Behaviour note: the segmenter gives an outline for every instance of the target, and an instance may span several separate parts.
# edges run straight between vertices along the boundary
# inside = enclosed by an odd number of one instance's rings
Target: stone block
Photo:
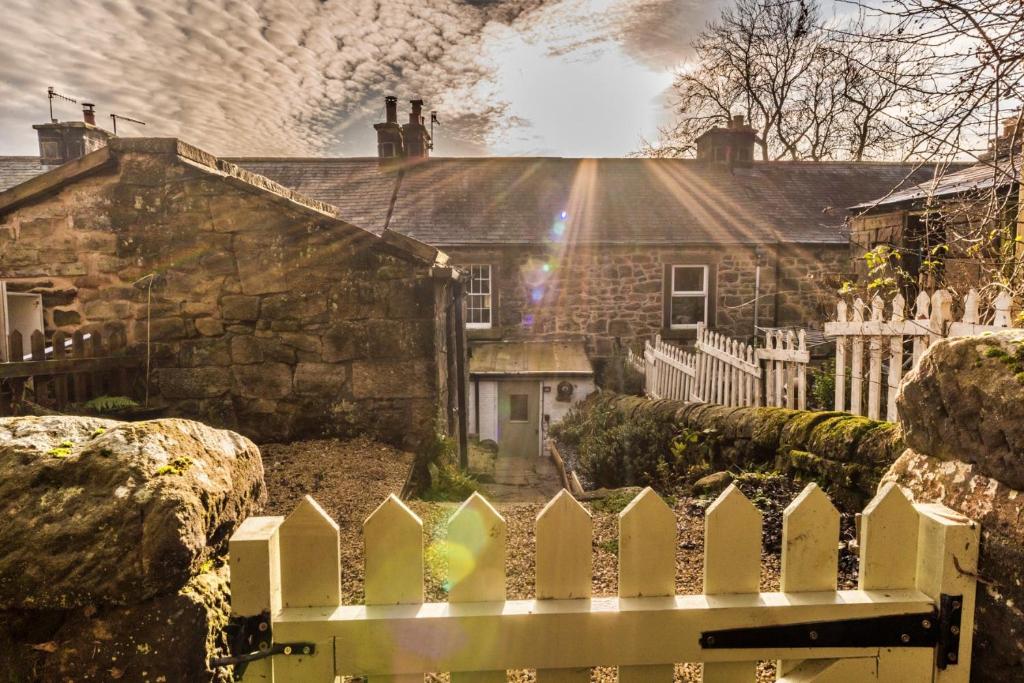
[[[435,379],[432,375],[432,365],[425,361],[356,361],[352,362],[352,396],[357,399],[370,398],[426,398],[434,395]]]
[[[223,324],[220,320],[210,317],[195,318],[194,324],[200,335],[207,336],[218,336],[224,334],[224,328]]]
[[[84,309],[84,313],[87,318],[94,321],[99,320],[119,320],[128,316],[131,311],[131,303],[126,301],[114,301],[94,300],[85,304]]]
[[[230,337],[230,352],[232,363],[239,365],[245,365],[259,363],[263,361],[263,351],[260,340],[250,335],[238,335]]]
[[[327,362],[336,362],[367,357],[369,350],[367,332],[364,324],[352,322],[347,322],[332,326],[325,331],[322,337],[323,348],[322,352],[323,360]]]
[[[53,309],[53,323],[55,327],[61,327],[79,325],[81,322],[81,316],[77,311],[71,310]]]
[[[296,366],[294,381],[295,390],[297,394],[318,396],[326,400],[337,400],[346,393],[348,385],[346,365],[340,364],[305,362]]]
[[[260,298],[255,296],[235,295],[227,295],[222,297],[221,302],[221,316],[226,320],[251,321],[255,320],[259,317],[260,303]]]
[[[228,391],[232,385],[230,376],[227,370],[221,367],[198,367],[194,368],[159,368],[153,371],[154,379],[160,393],[164,398],[173,399],[206,398],[220,395]]]
[[[176,317],[152,319],[150,327],[151,341],[172,341],[186,337],[186,329],[183,319]],[[147,320],[143,317],[136,320],[134,328],[134,338],[141,341],[146,340],[147,328]]]
[[[325,313],[327,309],[327,301],[323,294],[316,292],[287,292],[287,293],[271,295],[264,298],[261,305],[261,318],[274,320],[283,319],[307,319]]]
[[[239,396],[246,398],[260,398],[267,399],[282,398],[292,393],[292,366],[282,363],[275,363],[265,362],[260,364],[248,365],[237,365],[232,368],[235,390]]]
[[[230,365],[232,360],[227,339],[222,338],[204,339],[183,342],[181,350],[181,365],[185,367],[208,366],[225,366]]]

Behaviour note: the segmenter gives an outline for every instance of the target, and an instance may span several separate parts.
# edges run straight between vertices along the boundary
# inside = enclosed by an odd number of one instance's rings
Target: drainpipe
[[[467,398],[468,378],[466,372],[466,336],[464,318],[464,289],[461,280],[454,280],[452,284],[453,289],[455,330],[457,393],[459,460],[460,468],[464,471],[469,471],[468,452]]]
[[[761,245],[755,248],[756,265],[755,270],[755,283],[753,317],[753,337],[756,345],[758,334],[759,310],[761,266],[764,255]]]

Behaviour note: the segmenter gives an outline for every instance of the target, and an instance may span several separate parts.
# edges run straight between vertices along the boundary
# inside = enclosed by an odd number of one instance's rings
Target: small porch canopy
[[[488,342],[470,346],[469,375],[475,377],[577,376],[592,376],[594,371],[582,342],[523,341],[519,342]]]

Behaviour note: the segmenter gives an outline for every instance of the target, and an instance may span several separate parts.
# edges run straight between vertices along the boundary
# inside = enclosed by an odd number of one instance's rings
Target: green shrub
[[[633,395],[643,395],[644,389],[644,376],[627,362],[625,353],[620,351],[608,359],[595,365],[595,382],[602,389],[622,394]]]

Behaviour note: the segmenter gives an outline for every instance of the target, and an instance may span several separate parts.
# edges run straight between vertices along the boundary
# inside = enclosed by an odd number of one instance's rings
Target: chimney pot
[[[743,114],[736,114],[732,116],[732,127],[736,129],[744,127],[744,118],[745,118]]]
[[[385,96],[386,120],[387,123],[397,123],[397,96]]]
[[[94,107],[96,106],[92,103],[83,103],[83,116],[84,122],[90,125],[96,125],[95,114]]]

